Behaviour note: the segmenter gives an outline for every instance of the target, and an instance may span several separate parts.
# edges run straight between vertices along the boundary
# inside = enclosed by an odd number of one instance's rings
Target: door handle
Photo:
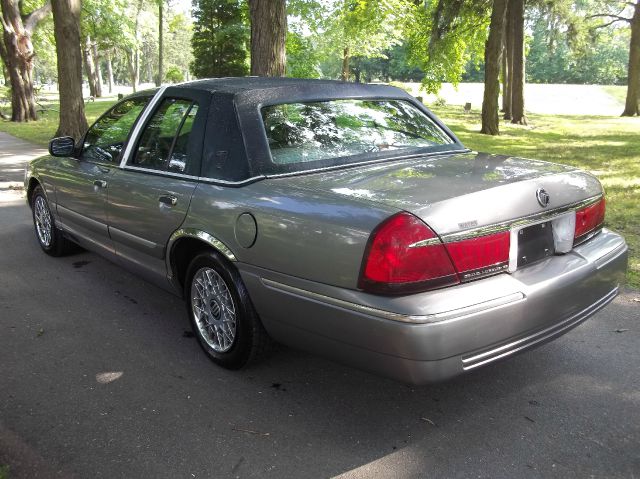
[[[107,181],[103,180],[95,180],[93,184],[94,184],[95,187],[102,188],[106,188],[107,186]]]
[[[170,195],[163,195],[159,196],[158,201],[162,204],[169,206],[174,206],[176,205],[178,200],[176,196]]]

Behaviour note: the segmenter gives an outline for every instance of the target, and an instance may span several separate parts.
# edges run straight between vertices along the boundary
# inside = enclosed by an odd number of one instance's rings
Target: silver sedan
[[[204,80],[137,93],[116,104],[91,126],[82,139],[56,138],[50,142],[50,155],[31,162],[24,179],[39,244],[46,253],[58,257],[76,244],[96,252],[185,299],[193,329],[203,349],[217,365],[238,369],[266,354],[274,341],[311,351],[354,366],[416,384],[449,378],[544,343],[570,330],[614,299],[628,267],[625,239],[604,228],[605,200],[601,184],[592,174],[552,163],[468,151],[450,130],[416,99],[391,86],[290,79],[239,78]]]

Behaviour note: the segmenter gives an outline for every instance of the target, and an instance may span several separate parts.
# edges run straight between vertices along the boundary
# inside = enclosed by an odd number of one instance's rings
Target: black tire
[[[192,328],[201,346],[213,362],[227,369],[239,369],[264,357],[272,348],[272,342],[264,328],[253,306],[245,286],[237,270],[215,251],[211,250],[200,254],[191,261],[186,276],[184,294],[188,313]],[[221,278],[232,302],[230,309],[226,294],[211,293],[211,299],[215,304],[207,309],[208,314],[194,314],[194,302],[204,306],[195,283],[196,274],[201,281],[205,272],[216,281]],[[218,332],[231,322],[223,316],[233,309],[235,313],[235,335],[226,347],[222,347],[219,340],[221,334],[216,334],[218,341],[213,336],[213,321],[208,327],[203,324],[213,318]],[[216,320],[214,309],[219,312]],[[222,303],[226,304],[227,308],[221,307]],[[200,289],[204,285],[200,281]],[[194,301],[194,295],[199,298]],[[224,340],[228,340],[228,335]]]
[[[73,250],[73,243],[66,239],[60,229],[56,226],[54,217],[50,210],[48,201],[41,186],[38,185],[34,188],[31,199],[32,218],[33,218],[35,234],[38,242],[43,251],[49,255],[56,257],[62,256]],[[37,210],[39,202],[44,209],[41,213],[47,216],[50,222],[50,238],[48,244],[39,231],[37,216]]]

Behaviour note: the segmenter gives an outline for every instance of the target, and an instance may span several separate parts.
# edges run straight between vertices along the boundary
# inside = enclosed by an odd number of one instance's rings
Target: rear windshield
[[[372,100],[346,99],[318,102],[282,104],[262,107],[262,115],[273,163],[277,165],[290,165],[286,170],[345,163],[351,160],[362,160],[369,156],[382,157],[416,150],[437,150],[455,142],[423,112],[407,101],[390,99]]]

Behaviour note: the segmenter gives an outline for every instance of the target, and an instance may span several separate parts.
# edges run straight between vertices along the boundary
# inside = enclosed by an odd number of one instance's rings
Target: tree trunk
[[[103,89],[102,76],[100,64],[100,58],[98,50],[97,42],[94,42],[92,46],[92,52],[94,63],[95,70],[96,90],[96,97],[99,98],[103,96],[102,91]]]
[[[499,119],[498,104],[500,84],[499,76],[501,61],[501,55],[503,47],[503,37],[507,0],[494,0],[492,10],[489,34],[485,47],[485,69],[484,94],[482,108],[482,124],[481,133],[492,135],[499,135]]]
[[[512,94],[513,72],[513,25],[512,10],[511,6],[512,0],[507,1],[507,7],[504,42],[505,46],[505,56],[506,72],[505,79],[503,79],[504,84],[503,95],[503,108],[504,112],[503,117],[506,120],[511,120],[512,116]]]
[[[285,45],[287,29],[286,0],[249,0],[251,27],[251,75],[264,76],[284,76],[286,65],[286,54]]]
[[[350,73],[350,51],[348,46],[346,46],[343,51],[342,67],[340,79],[343,81],[348,81]]]
[[[3,37],[0,40],[0,60],[2,64],[2,71],[5,85],[8,86],[10,85],[10,81],[8,71],[6,66],[8,63],[6,50],[5,49]]]
[[[27,15],[22,15],[20,9],[21,2],[14,0],[0,0],[0,4],[2,12],[3,54],[12,90],[12,112],[11,121],[18,122],[37,120],[37,116],[33,85],[33,73],[34,65],[33,61],[35,54],[31,38],[34,30],[38,23],[48,15],[51,10],[51,6],[48,2],[42,7]]]
[[[97,95],[96,81],[95,68],[92,51],[91,40],[89,36],[87,36],[84,43],[83,48],[83,52],[85,71],[87,77],[89,88],[89,92],[91,97],[95,98]]]
[[[635,5],[635,11],[631,23],[631,36],[629,53],[628,72],[628,83],[625,107],[622,116],[629,116],[640,115],[640,0]]]
[[[108,80],[108,89],[110,94],[113,93],[114,80],[112,63],[111,54],[110,50],[107,54],[106,61]]]
[[[60,97],[60,119],[56,136],[70,136],[78,140],[83,136],[87,129],[87,122],[85,117],[82,87],[82,53],[80,47],[80,24],[81,0],[53,0],[54,33],[56,42],[58,77]]]
[[[515,124],[527,125],[527,121],[525,113],[524,96],[525,72],[524,43],[524,0],[511,0],[510,7],[512,11],[513,27],[513,64],[511,88],[511,122]]]
[[[128,61],[127,64],[134,94],[137,90],[139,79],[140,70],[139,65],[139,19],[143,4],[143,0],[139,0],[137,5],[134,25],[135,39],[135,44],[131,50],[127,50],[127,57]]]
[[[131,50],[127,50],[126,54],[127,56],[127,67],[134,94],[137,90],[137,87],[139,79],[139,58],[137,49],[135,47]]]
[[[156,80],[156,86],[160,86],[164,80],[163,51],[164,53],[163,30],[163,0],[158,0],[158,5],[159,9],[158,13],[159,27],[159,45],[158,72],[158,76]]]

